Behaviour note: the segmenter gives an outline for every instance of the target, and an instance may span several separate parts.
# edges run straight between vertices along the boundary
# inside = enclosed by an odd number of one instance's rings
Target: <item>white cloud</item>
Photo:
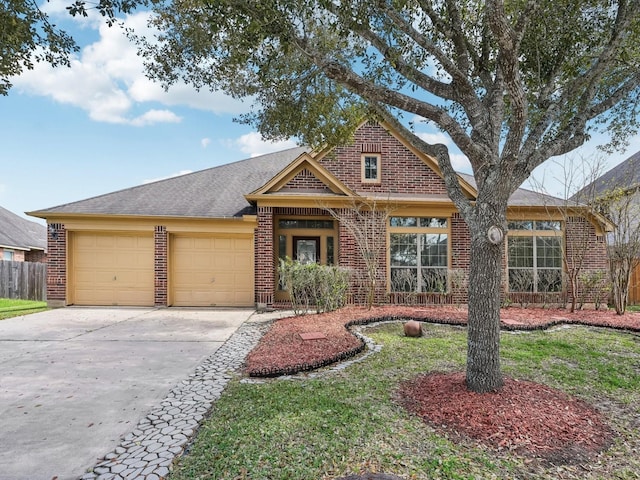
[[[416,135],[424,141],[432,145],[439,144],[443,144],[448,146],[451,145],[451,141],[445,134],[437,132],[438,133],[417,132]]]
[[[453,169],[459,172],[471,173],[472,171],[470,163],[465,155],[459,152],[459,150],[453,144],[448,136],[440,132],[430,133],[425,132],[415,133],[420,138],[431,145],[438,144],[445,144],[449,149],[450,158]]]
[[[204,138],[202,139],[201,140],[201,144],[202,148],[207,148],[210,143],[211,143],[211,139],[209,138]]]
[[[157,123],[179,123],[181,120],[181,118],[172,112],[168,110],[157,110],[153,109],[148,111],[142,115],[133,119],[130,123],[135,126],[143,126],[152,124]]]
[[[451,153],[450,157],[453,168],[458,172],[468,173],[471,174],[472,172],[471,164],[466,156],[462,154],[457,154]]]
[[[141,183],[146,184],[151,183],[163,180],[180,176],[188,174],[194,172],[191,170],[181,170],[181,171],[174,173],[170,174],[166,176],[150,179],[146,179]]]
[[[53,68],[45,63],[37,63],[34,68],[12,79],[16,89],[32,94],[50,97],[58,102],[72,105],[87,111],[89,117],[95,121],[138,126],[180,121],[180,117],[166,109],[158,109],[156,104],[172,107],[183,106],[220,113],[236,114],[248,111],[248,106],[219,92],[198,91],[182,82],[165,91],[161,86],[150,81],[144,74],[143,60],[137,53],[137,48],[127,37],[123,29],[117,26],[109,27],[101,19],[99,24],[83,24],[83,28],[91,25],[98,30],[99,40],[83,48],[80,53],[72,58],[70,68],[61,67]],[[151,12],[140,12],[124,18],[124,26],[142,34],[151,34],[147,24]],[[49,8],[56,13],[60,11],[61,5],[58,1]]]
[[[244,153],[253,157],[290,148],[296,147],[297,145],[294,141],[290,140],[274,142],[265,141],[258,132],[251,132],[236,139],[227,141],[228,145],[231,147],[237,148]]]

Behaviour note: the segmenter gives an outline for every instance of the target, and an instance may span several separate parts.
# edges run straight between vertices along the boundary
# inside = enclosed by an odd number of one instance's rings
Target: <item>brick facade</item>
[[[366,123],[355,134],[353,144],[337,148],[329,155],[321,159],[321,164],[343,182],[347,187],[359,192],[376,192],[388,194],[446,194],[446,188],[441,177],[420,160],[405,146],[378,124]],[[363,153],[379,153],[381,157],[380,173],[381,179],[380,183],[361,183],[361,158]]]
[[[258,207],[258,226],[255,233],[254,243],[255,253],[255,296],[258,307],[273,305],[274,301],[275,285],[275,257],[273,237],[274,233],[273,212],[273,207]]]
[[[382,197],[387,194],[400,198],[404,195],[413,198],[426,195],[447,195],[442,178],[394,136],[375,123],[366,123],[355,134],[353,144],[335,149],[327,155],[316,160],[353,191],[364,194],[375,193]],[[470,268],[471,242],[468,228],[458,213],[446,214],[450,209],[431,210],[426,204],[418,209],[416,203],[411,215],[448,217],[449,239],[449,279],[456,275],[457,282],[450,282],[450,291],[444,295],[436,293],[405,295],[401,293],[389,295],[387,285],[389,274],[387,235],[384,227],[369,225],[382,240],[380,248],[376,250],[378,267],[375,303],[402,302],[461,304],[467,302],[467,286],[464,278]],[[254,232],[254,280],[255,302],[259,307],[273,306],[276,299],[275,271],[277,258],[274,219],[278,216],[308,218],[329,216],[322,208],[299,207],[294,204],[286,208],[261,205],[258,199],[257,212],[257,225]],[[63,223],[51,223],[48,228],[47,281],[48,301],[55,305],[64,305],[71,300],[67,296],[67,251],[68,233]],[[607,268],[605,237],[597,235],[594,226],[581,217],[569,217],[564,224],[566,236],[565,247],[568,257],[574,255],[581,248],[587,248],[583,269],[589,271]],[[353,271],[356,279],[349,294],[352,302],[362,303],[366,301],[367,269],[357,242],[345,224],[339,224],[336,232],[327,234],[334,239],[335,255],[338,264]],[[169,236],[167,225],[152,225],[166,221],[158,219],[144,227],[154,231],[154,306],[167,306],[169,299]],[[304,198],[304,194],[317,195],[328,194],[331,190],[308,169],[302,169],[281,189],[288,193],[297,193],[282,198]],[[362,153],[380,154],[380,183],[362,182]],[[355,217],[355,213],[344,207],[338,214]],[[508,295],[506,280],[503,284],[503,296]],[[531,294],[531,300],[535,303],[536,297]],[[504,270],[506,278],[506,257]]]
[[[58,223],[50,223],[47,232],[48,249],[47,262],[47,300],[50,305],[55,306],[62,306],[66,304],[67,270],[66,257],[67,237],[64,224]]]
[[[606,240],[604,235],[597,235],[594,226],[583,217],[571,216],[565,220],[565,236],[566,240],[565,249],[565,255],[570,268],[580,268],[581,275],[600,270],[608,271],[609,266],[607,253]],[[578,291],[578,297],[584,296],[583,300],[587,303],[591,303],[595,300],[592,295],[588,294],[583,295]],[[571,301],[572,292],[568,291],[567,294],[568,301]]]
[[[46,263],[47,259],[47,255],[45,251],[41,250],[32,250],[25,252],[25,261],[29,262],[42,263]]]
[[[12,261],[23,262],[46,263],[46,252],[43,250],[19,250],[11,248],[6,248],[0,247],[0,259],[2,261],[5,250],[13,253],[13,257]]]
[[[447,195],[446,188],[441,177],[385,129],[374,123],[367,123],[356,132],[352,144],[334,149],[329,155],[319,159],[320,164],[332,173],[349,188],[360,193],[370,193],[418,195]],[[375,303],[447,303],[461,304],[467,302],[467,282],[471,253],[471,241],[468,227],[459,214],[455,213],[449,218],[450,252],[449,278],[450,290],[447,294],[435,294],[425,293],[408,295],[400,293],[389,295],[387,290],[388,268],[386,233],[383,229],[378,233],[383,236],[383,246],[378,253],[378,276]],[[327,215],[321,210],[295,207],[274,209],[259,207],[255,242],[256,262],[256,302],[265,305],[273,305],[275,284],[274,275],[274,215],[302,216]],[[565,224],[567,254],[571,254],[580,246],[588,245],[584,268],[590,270],[606,268],[606,247],[604,238],[596,235],[595,228],[582,217],[570,217]],[[366,266],[356,241],[344,224],[338,226],[338,251],[339,265],[351,269],[356,275],[350,293],[351,300],[357,304],[365,301]],[[286,190],[315,193],[328,189],[305,168],[286,184]],[[380,183],[367,183],[362,181],[361,159],[363,153],[381,154]],[[506,279],[506,241],[503,260],[504,276],[502,295],[504,299],[511,295]],[[536,303],[540,294],[526,294],[531,302]],[[348,215],[348,209],[337,210],[339,215]],[[429,209],[425,207],[423,216],[431,216]],[[559,302],[564,295],[554,294]]]
[[[294,190],[298,192],[330,193],[331,191],[326,185],[315,177],[312,172],[307,169],[303,169],[290,180],[281,190],[282,191]]]
[[[168,236],[166,226],[156,226],[154,230],[154,306],[166,306],[168,301],[168,241],[167,243]]]
[[[452,294],[451,302],[455,304],[465,303],[467,299],[466,279],[469,270],[471,250],[471,241],[469,229],[459,213],[454,213],[450,219],[451,251],[450,259],[451,261],[450,269],[464,276],[458,283],[458,285],[453,286],[451,294]]]

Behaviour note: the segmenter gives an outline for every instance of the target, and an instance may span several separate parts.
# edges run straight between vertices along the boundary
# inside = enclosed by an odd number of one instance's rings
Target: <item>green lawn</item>
[[[0,320],[42,311],[47,310],[47,304],[43,301],[20,300],[12,299],[0,298]]]
[[[349,474],[376,471],[399,475],[407,479],[484,479],[527,478],[564,479],[637,478],[640,471],[640,425],[636,420],[640,414],[640,342],[637,335],[583,327],[562,328],[547,332],[504,333],[502,337],[503,368],[506,375],[547,384],[581,398],[602,409],[611,425],[619,434],[613,446],[592,464],[551,467],[504,452],[495,452],[466,440],[455,441],[439,434],[396,404],[393,396],[399,382],[423,372],[464,370],[467,330],[454,327],[427,325],[425,338],[404,338],[400,322],[369,328],[367,334],[385,346],[380,352],[339,372],[331,372],[317,379],[287,380],[276,379],[257,383],[242,382],[240,377],[230,383],[187,455],[179,460],[171,479],[326,480]]]

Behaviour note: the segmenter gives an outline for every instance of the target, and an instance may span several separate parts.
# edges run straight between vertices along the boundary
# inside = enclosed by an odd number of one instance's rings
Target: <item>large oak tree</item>
[[[614,148],[623,145],[628,135],[637,131],[640,72],[640,0],[344,0],[173,0],[155,5],[155,25],[161,34],[144,46],[150,75],[168,85],[182,77],[197,87],[215,88],[251,102],[253,110],[240,119],[254,126],[267,138],[295,137],[309,145],[336,144],[345,141],[357,123],[372,115],[400,129],[415,147],[436,158],[443,173],[449,195],[469,227],[472,241],[469,293],[467,387],[476,392],[499,390],[503,383],[499,357],[499,323],[502,259],[508,197],[528,178],[532,170],[550,158],[579,148],[595,129],[609,130]],[[471,200],[461,190],[445,144],[429,145],[414,134],[409,120],[421,118],[444,131],[470,161],[477,186],[477,198]]]

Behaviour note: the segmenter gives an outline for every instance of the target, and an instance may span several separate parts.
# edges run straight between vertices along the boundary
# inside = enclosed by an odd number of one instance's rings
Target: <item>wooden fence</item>
[[[45,263],[24,262],[20,262],[0,260],[0,298],[5,298],[46,301],[46,278],[47,272]]]
[[[640,303],[640,266],[636,266],[633,270],[631,276],[629,287],[628,305],[636,305]]]

